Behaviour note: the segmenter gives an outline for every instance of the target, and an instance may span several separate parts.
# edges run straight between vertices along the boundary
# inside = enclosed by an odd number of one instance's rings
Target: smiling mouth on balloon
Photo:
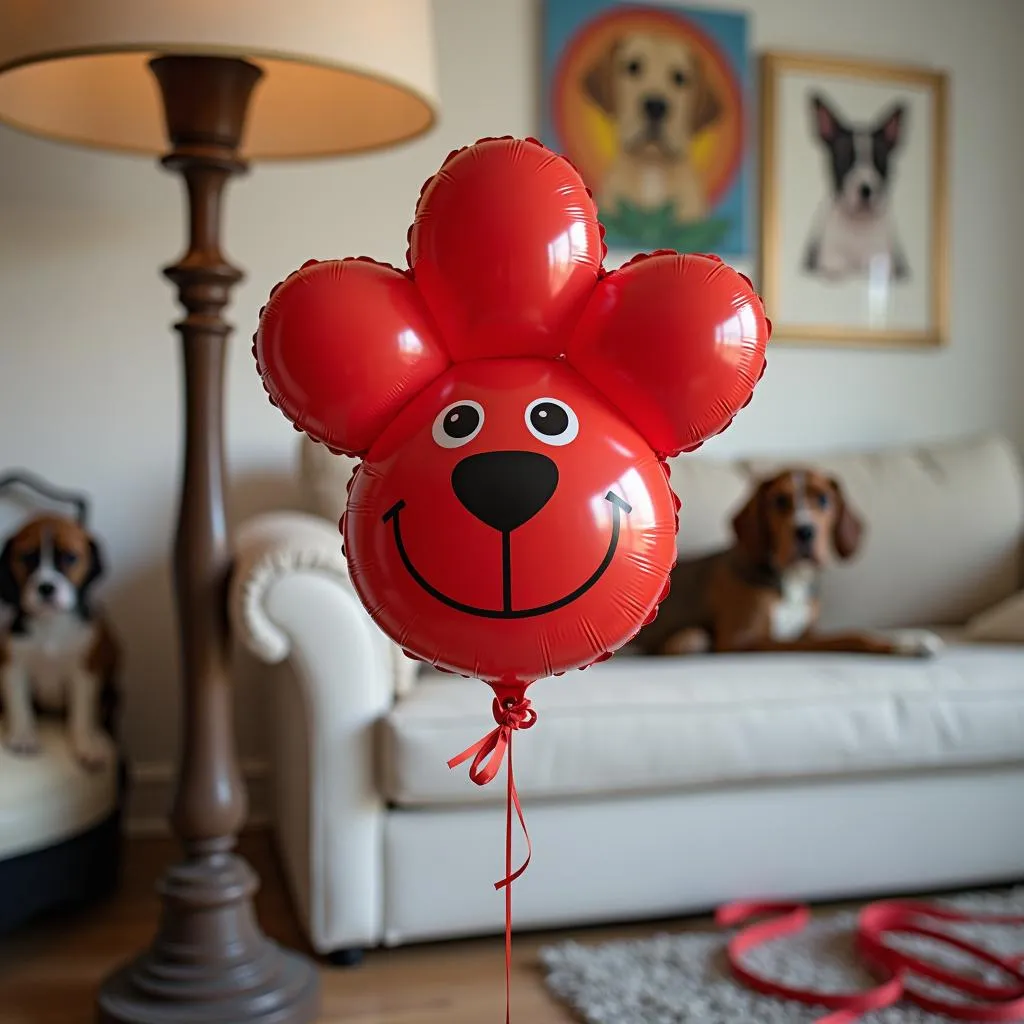
[[[620,533],[621,513],[629,514],[632,510],[628,502],[609,491],[604,498],[612,507],[612,525],[608,548],[602,561],[587,580],[567,595],[551,603],[526,609],[513,609],[511,597],[512,584],[511,563],[511,532],[502,532],[502,563],[503,607],[499,609],[480,608],[462,603],[448,596],[429,583],[415,567],[406,550],[402,539],[399,518],[406,505],[404,500],[397,501],[382,517],[383,522],[391,521],[397,550],[406,569],[415,582],[430,595],[451,608],[475,616],[498,619],[519,619],[539,616],[562,608],[579,598],[596,584],[611,563],[617,548]]]

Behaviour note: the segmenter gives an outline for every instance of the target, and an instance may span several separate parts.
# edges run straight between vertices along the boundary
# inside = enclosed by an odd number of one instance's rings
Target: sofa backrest
[[[333,455],[325,446],[315,443],[305,435],[300,435],[299,450],[299,470],[300,500],[304,510],[338,524],[346,505],[348,482],[358,463],[356,459]]]
[[[1012,445],[1000,435],[988,434],[924,446],[885,448],[861,452],[808,454],[799,458],[717,459],[698,452],[672,460],[671,484],[683,503],[678,544],[681,556],[707,552],[731,543],[730,520],[749,495],[757,479],[784,465],[814,465],[836,477],[867,527],[860,550],[850,561],[825,570],[822,586],[822,629],[960,624],[1021,587],[1021,553],[1024,534],[1024,473]],[[302,438],[300,451],[302,496],[306,510],[337,523],[344,508],[347,482],[356,463]]]
[[[1007,597],[1021,586],[1021,555],[1024,532],[1024,474],[1012,445],[1000,435],[987,434],[952,441],[854,452],[810,454],[786,459],[719,460],[691,455],[672,460],[672,485],[683,504],[678,542],[681,555],[701,553],[731,543],[730,519],[751,493],[756,481],[786,465],[816,466],[835,477],[866,526],[862,542],[854,558],[826,569],[822,582],[822,629],[962,624],[970,616]]]

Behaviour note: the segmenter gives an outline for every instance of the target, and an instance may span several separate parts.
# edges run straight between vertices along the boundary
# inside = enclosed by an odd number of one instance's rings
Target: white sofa
[[[540,722],[516,738],[516,774],[534,847],[533,863],[515,887],[514,925],[526,929],[674,915],[750,895],[824,899],[1024,878],[1024,612],[1020,559],[1024,522],[1024,480],[1014,450],[1001,436],[980,436],[923,447],[805,457],[838,476],[869,526],[864,545],[854,562],[825,573],[823,627],[934,627],[948,640],[934,660],[844,655],[760,655],[649,659],[626,655],[531,687]],[[504,785],[477,786],[445,761],[493,728],[485,684],[427,671],[407,659],[370,622],[348,581],[337,526],[352,463],[304,440],[299,448],[306,509],[259,516],[240,530],[231,598],[232,623],[244,645],[273,669],[272,715],[275,831],[286,875],[312,944],[321,953],[501,931],[504,898],[491,884],[503,874]],[[683,500],[679,550],[693,554],[728,542],[727,519],[770,460],[721,462],[699,454],[676,459],[671,482]]]

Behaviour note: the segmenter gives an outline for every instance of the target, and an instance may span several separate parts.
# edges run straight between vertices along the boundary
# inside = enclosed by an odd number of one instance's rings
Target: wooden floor
[[[146,945],[152,936],[158,906],[152,885],[164,866],[174,858],[174,846],[161,840],[134,840],[129,845],[123,882],[118,897],[100,907],[32,926],[0,941],[0,1024],[93,1024],[93,1001],[97,983],[114,966]],[[477,1024],[502,1021],[504,1010],[504,947],[501,938],[372,951],[362,966],[354,969],[323,967],[323,1022],[370,1024]],[[575,1019],[546,993],[535,955],[538,946],[566,936],[549,933],[518,936],[514,941],[513,1019],[524,1024],[564,1024]],[[240,850],[259,872],[264,883],[257,899],[258,914],[266,932],[285,945],[306,949],[286,896],[266,833],[253,833],[245,837]],[[573,936],[587,942],[692,927],[694,922],[583,930]]]

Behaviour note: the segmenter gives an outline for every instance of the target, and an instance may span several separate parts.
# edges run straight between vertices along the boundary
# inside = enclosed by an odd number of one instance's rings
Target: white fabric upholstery
[[[294,572],[321,571],[344,582],[348,580],[348,570],[339,535],[326,530],[323,520],[295,513],[275,513],[247,523],[233,574],[230,596],[232,614],[237,621],[244,623],[248,633],[248,646],[262,659],[271,663],[281,662],[290,652],[290,637],[266,614],[265,599],[275,581]]]
[[[267,663],[282,662],[291,652],[291,639],[267,613],[266,596],[276,581],[296,573],[320,573],[342,585],[344,594],[350,594],[347,564],[343,554],[340,533],[320,518],[298,512],[281,512],[263,515],[245,524],[237,548],[237,556],[230,589],[229,603],[232,620],[239,625],[247,648]],[[396,645],[388,643],[386,647],[391,662],[392,684],[397,695],[405,692],[411,685],[416,667]]]
[[[1024,771],[1019,766],[959,772],[940,771],[697,789],[689,792],[620,799],[526,802],[525,813],[535,854],[513,890],[515,931],[707,912],[724,901],[742,898],[842,899],[982,885],[1024,877]],[[396,810],[386,818],[386,925],[382,940],[388,945],[477,934],[497,934],[503,927],[503,894],[492,886],[504,874],[504,810],[486,805],[472,809]],[[523,855],[518,836],[514,855]]]
[[[117,802],[117,755],[112,743],[103,737],[109,748],[108,766],[96,771],[89,771],[82,767],[72,753],[63,723],[41,720],[38,727],[41,750],[36,756],[17,756],[0,744],[0,860],[33,850],[56,844],[92,827],[112,813]]]
[[[317,543],[329,552],[340,546],[335,525],[307,517],[276,515],[258,518],[240,530],[231,601],[232,625],[240,640],[255,654],[286,650],[290,672],[279,674],[273,698],[274,779],[273,785],[278,844],[289,882],[314,947],[321,950],[374,943],[383,928],[383,801],[375,779],[375,725],[394,700],[394,649],[369,619],[343,574],[329,568],[329,560],[310,557]],[[285,524],[290,521],[300,527],[291,545]]]
[[[1011,762],[1024,763],[1024,659],[1021,652],[1000,647],[958,646],[931,660],[849,655],[717,656],[664,659],[617,657],[584,671],[535,683],[529,692],[539,716],[538,725],[515,736],[517,785],[524,798],[541,799],[660,792],[707,785]],[[449,771],[445,761],[491,729],[489,689],[430,673],[385,717],[382,741],[384,792],[390,800],[405,807],[504,800],[502,786],[479,787],[468,780],[465,770]]]
[[[516,737],[516,769],[537,854],[515,891],[516,927],[558,926],[697,910],[743,895],[828,897],[1019,879],[1024,871],[1024,644],[968,644],[963,624],[1020,592],[1019,553],[1024,526],[1021,472],[1011,446],[1000,437],[982,437],[926,447],[805,458],[838,476],[869,527],[865,546],[853,563],[830,570],[824,582],[825,626],[899,627],[939,623],[950,646],[932,661],[843,656],[757,656],[666,661],[620,656],[603,665],[533,686],[539,724]],[[491,730],[489,690],[478,682],[417,670],[373,624],[355,596],[341,560],[337,526],[353,461],[301,440],[304,513],[262,516],[240,531],[230,607],[238,639],[274,668],[273,716],[275,821],[284,868],[310,942],[317,951],[501,930],[503,901],[491,884],[503,872],[503,786],[477,787],[445,761]],[[690,554],[729,542],[728,520],[768,462],[718,462],[699,453],[676,460],[671,482],[684,501],[680,549]]]

